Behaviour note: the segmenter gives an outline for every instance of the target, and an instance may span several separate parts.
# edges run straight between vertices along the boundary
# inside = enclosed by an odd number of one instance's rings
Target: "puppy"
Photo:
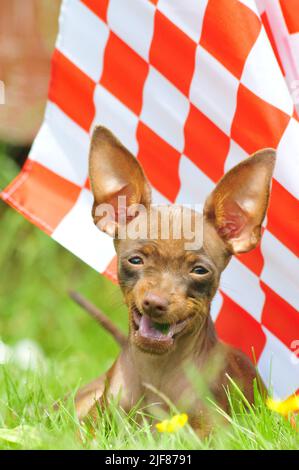
[[[99,406],[107,406],[111,397],[119,397],[121,407],[128,411],[142,399],[142,405],[150,405],[161,401],[160,394],[164,395],[180,410],[188,413],[191,424],[199,433],[209,420],[203,401],[188,378],[187,370],[190,365],[197,374],[206,376],[208,365],[218,363],[210,377],[207,384],[212,395],[223,409],[228,410],[229,406],[225,389],[229,384],[228,375],[241,387],[248,402],[253,403],[253,383],[257,376],[254,366],[243,353],[225,344],[218,339],[210,315],[211,302],[218,288],[221,274],[234,254],[248,252],[257,246],[261,236],[262,226],[269,200],[271,180],[275,161],[275,151],[271,149],[261,150],[231,169],[220,181],[204,203],[203,212],[171,206],[155,206],[151,204],[151,190],[143,171],[138,162],[110,131],[98,126],[93,133],[90,150],[89,171],[94,200],[92,213],[95,223],[100,229],[113,237],[118,260],[118,278],[129,313],[129,339],[114,364],[108,372],[78,392],[75,401],[76,409],[80,420],[88,415],[94,417]],[[126,207],[119,205],[119,200],[126,201]],[[186,236],[186,225],[192,228]],[[165,219],[168,223],[165,237]]]

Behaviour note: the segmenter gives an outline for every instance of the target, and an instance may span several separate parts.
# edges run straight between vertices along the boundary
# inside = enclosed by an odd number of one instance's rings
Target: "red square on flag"
[[[164,140],[162,139],[145,125],[141,122],[139,122],[137,133],[137,138],[139,145],[138,159],[144,170],[146,175],[153,186],[171,201],[174,202],[180,188],[179,167],[180,153],[172,147]]]
[[[264,265],[264,261],[260,246],[259,244],[256,248],[246,253],[242,253],[238,255],[237,256],[240,262],[241,262],[251,270],[259,277],[261,273]]]
[[[105,22],[107,21],[107,12],[108,8],[109,0],[81,0],[84,4]]]
[[[228,153],[230,144],[230,139],[210,120],[194,106],[190,103],[190,111],[185,126],[185,145],[184,154],[188,157],[205,173],[215,182],[223,176],[224,170],[224,163]]]
[[[135,52],[111,31],[106,47],[104,57],[103,74],[100,83],[123,103],[127,106],[134,112],[139,115],[142,105],[142,95],[144,83],[148,73],[149,65]]]
[[[256,14],[244,4],[237,0],[209,0],[204,19],[202,34],[200,44],[218,60],[234,75],[238,78],[240,78],[247,58],[261,30],[261,24],[260,20]]]
[[[266,147],[277,148],[280,140],[286,128],[291,117],[286,114],[282,111],[263,100],[249,90],[244,85],[240,84],[238,94],[237,107],[232,126],[231,135],[234,140],[244,149],[249,153],[252,153]]]
[[[195,65],[195,59],[196,43],[189,38],[185,33],[176,26],[157,9],[155,16],[154,33],[150,51],[150,63],[169,80],[183,93],[188,96]]]
[[[284,188],[279,182],[273,179],[272,184],[272,189],[270,198],[270,202],[267,214],[267,228],[284,244],[298,256],[299,256],[299,225],[298,212],[299,210],[298,199]]]
[[[71,210],[80,194],[81,188],[67,180],[54,173],[38,163],[28,159],[23,170],[24,171],[22,184],[17,184],[14,190],[14,181],[5,191],[4,199],[22,212],[22,208],[26,208],[24,215],[48,234],[51,235],[59,223],[67,213]]]
[[[93,95],[95,87],[95,83],[91,79],[60,52],[56,49],[52,57],[52,76],[49,88],[49,99],[57,105],[65,113],[81,127],[88,132],[95,114],[95,109],[93,101]]]
[[[299,339],[298,337],[299,327],[299,312],[264,283],[260,280],[262,289],[265,293],[266,298],[262,316],[262,323],[269,331],[280,339],[287,347],[291,349],[292,342]]]
[[[299,0],[280,0],[280,4],[282,9],[285,21],[290,34],[292,34],[299,33]]]
[[[241,307],[223,293],[222,291],[223,301],[223,305],[215,323],[217,331],[223,341],[234,346],[242,351],[252,360],[258,360],[263,350],[266,343],[266,336],[262,329],[260,324],[249,314]]]

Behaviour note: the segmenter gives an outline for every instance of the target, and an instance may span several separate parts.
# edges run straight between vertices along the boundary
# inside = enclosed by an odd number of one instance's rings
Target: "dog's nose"
[[[145,296],[143,300],[142,306],[145,313],[148,314],[153,315],[160,316],[166,312],[168,307],[169,303],[167,299],[156,294],[151,292],[148,292]]]

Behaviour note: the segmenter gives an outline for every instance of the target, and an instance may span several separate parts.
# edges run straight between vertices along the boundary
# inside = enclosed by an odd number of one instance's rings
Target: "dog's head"
[[[275,160],[275,151],[271,149],[262,150],[231,169],[219,182],[204,204],[202,214],[190,209],[173,206],[151,206],[151,190],[141,167],[138,162],[122,144],[105,128],[97,127],[92,136],[89,173],[94,198],[93,213],[94,223],[103,231],[114,237],[118,261],[118,279],[129,309],[130,321],[130,340],[144,351],[160,354],[174,349],[182,336],[198,332],[209,314],[210,304],[219,284],[220,275],[233,254],[247,252],[257,245],[261,236],[262,224],[268,205],[271,181]]]

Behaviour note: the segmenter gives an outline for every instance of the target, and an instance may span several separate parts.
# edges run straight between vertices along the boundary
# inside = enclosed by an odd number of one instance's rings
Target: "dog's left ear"
[[[261,236],[261,227],[268,206],[269,200],[271,180],[274,168],[276,155],[275,150],[271,149],[265,149],[256,153],[230,170],[219,182],[216,187],[206,201],[204,208],[204,213],[205,219],[212,223],[215,227],[219,235],[225,242],[230,252],[235,254],[249,251],[257,245]]]

